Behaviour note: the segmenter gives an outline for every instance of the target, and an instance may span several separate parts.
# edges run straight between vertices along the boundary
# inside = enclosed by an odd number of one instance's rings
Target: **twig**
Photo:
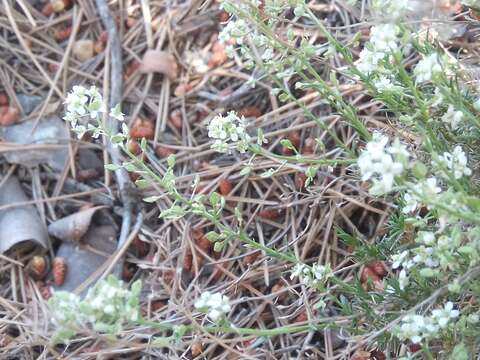
[[[119,37],[115,22],[105,0],[96,0],[96,4],[103,24],[108,33],[108,40],[110,52],[110,108],[121,104],[122,96],[122,51]],[[120,249],[127,239],[130,232],[132,217],[132,213],[133,201],[128,190],[132,187],[128,174],[122,167],[114,172],[118,183],[120,193],[123,204],[123,218],[117,248]],[[115,165],[121,165],[121,155],[119,149],[113,145],[110,141],[107,141],[107,149],[111,157],[112,161]],[[106,125],[111,134],[118,132],[118,122],[114,119],[108,116]]]

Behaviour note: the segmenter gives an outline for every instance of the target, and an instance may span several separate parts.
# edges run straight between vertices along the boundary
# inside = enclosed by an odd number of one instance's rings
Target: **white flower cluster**
[[[428,339],[437,337],[440,330],[445,328],[451,320],[456,319],[460,314],[459,310],[454,309],[454,306],[452,302],[447,302],[442,309],[433,309],[430,316],[414,315],[407,315],[402,319],[402,323],[395,331],[397,337],[402,340],[409,340],[415,344],[421,343],[424,338]]]
[[[63,119],[70,123],[73,131],[77,133],[78,138],[81,138],[86,132],[90,131],[95,139],[100,135],[107,135],[101,126],[101,122],[100,115],[106,111],[106,107],[104,102],[102,96],[95,86],[92,86],[88,89],[82,86],[73,86],[72,91],[67,96],[65,102],[67,110]],[[110,110],[109,116],[120,121],[124,121],[124,115],[120,110],[118,105]],[[113,135],[123,139],[128,132],[128,127],[122,123],[123,134]],[[93,119],[96,123],[93,124],[88,121]],[[86,126],[82,121],[85,117]]]
[[[444,152],[443,155],[433,164],[435,165],[439,164],[447,168],[451,171],[455,179],[459,179],[465,176],[469,176],[472,174],[472,170],[467,166],[467,157],[461,146],[456,145],[452,153]]]
[[[140,319],[139,308],[140,303],[139,299],[141,288],[141,282],[135,282],[129,290],[123,288],[123,282],[110,275],[106,280],[99,281],[96,285],[89,290],[85,298],[81,301],[80,297],[72,293],[63,291],[55,292],[53,297],[49,301],[49,305],[53,315],[52,321],[58,326],[58,337],[64,340],[72,336],[83,327],[90,326],[95,330],[103,333],[116,334],[120,332],[124,323],[136,322]]]
[[[202,293],[200,298],[196,300],[194,305],[196,309],[206,313],[209,318],[216,323],[220,319],[231,310],[231,308],[228,297],[219,293],[212,293],[208,291]]]
[[[414,74],[416,78],[416,82],[419,83],[430,81],[434,75],[441,73],[443,70],[443,68],[440,56],[436,53],[433,53],[420,60],[417,64],[414,69]]]
[[[329,265],[325,265],[315,264],[311,267],[306,265],[307,264],[299,263],[298,262],[292,270],[290,278],[292,279],[296,277],[299,277],[301,281],[305,286],[313,288],[317,288],[325,283],[326,279],[327,280],[334,275]]]
[[[380,62],[398,48],[398,40],[399,28],[394,24],[384,24],[375,26],[370,29],[371,36],[369,41],[359,55],[359,60],[357,66],[358,70],[368,75],[375,71],[378,71]]]
[[[246,125],[244,117],[239,118],[233,110],[225,116],[219,115],[214,117],[210,122],[208,126],[208,135],[210,138],[215,140],[211,148],[219,152],[225,153],[230,151],[232,147],[243,153],[248,149],[251,139],[246,130]]]
[[[431,200],[436,198],[436,194],[441,193],[441,188],[437,184],[437,180],[435,177],[431,177],[419,182],[412,186],[412,190],[408,192],[404,195],[404,200],[405,204],[402,210],[405,213],[409,213],[414,212],[418,209],[420,204],[424,204],[426,201]],[[430,207],[427,203],[427,207],[430,208]]]
[[[401,144],[397,138],[391,146],[387,147],[389,138],[378,133],[374,133],[372,141],[367,144],[365,149],[360,155],[357,162],[363,181],[373,179],[373,186],[370,191],[374,194],[384,194],[390,192],[393,188],[395,177],[401,175],[407,166],[408,160],[410,156],[405,146]]]
[[[374,80],[374,85],[379,93],[393,92],[397,91],[401,89],[401,86],[398,85],[388,77],[384,75],[383,75],[378,78],[378,79]]]
[[[442,116],[441,120],[448,125],[449,125],[452,130],[455,130],[459,128],[463,121],[464,115],[462,111],[458,111],[452,106],[454,105],[449,105],[446,113]]]
[[[408,275],[412,268],[416,268],[421,276],[428,277],[433,276],[441,271],[454,270],[458,265],[459,261],[455,260],[457,250],[461,245],[461,241],[460,237],[456,236],[441,235],[436,237],[434,233],[430,231],[419,231],[415,241],[419,245],[411,250],[406,250],[398,254],[392,256],[392,269],[402,268],[398,276],[400,289],[404,290],[409,283],[409,279]]]

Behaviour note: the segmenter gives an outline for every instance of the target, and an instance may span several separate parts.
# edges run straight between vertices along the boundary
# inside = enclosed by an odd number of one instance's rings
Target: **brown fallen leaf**
[[[56,116],[52,116],[44,119],[37,124],[35,131],[32,131],[36,123],[34,119],[30,121],[26,121],[7,127],[0,127],[0,138],[7,142],[17,145],[31,145],[31,149],[23,149],[20,151],[10,151],[3,153],[9,163],[14,163],[26,166],[35,166],[41,163],[47,163],[55,170],[62,171],[68,154],[69,132],[66,126],[65,122]],[[47,144],[50,146],[37,147],[43,144]]]
[[[82,241],[76,244],[68,242],[62,242],[57,252],[56,256],[68,259],[68,269],[66,272],[64,282],[62,286],[56,286],[58,290],[73,291],[82,284],[106,262],[111,254],[115,253],[117,233],[113,226],[103,225],[105,226],[91,226],[87,233],[83,237]],[[81,294],[85,293],[87,289],[83,289]]]
[[[176,79],[178,74],[178,66],[175,57],[171,54],[165,51],[155,50],[147,50],[143,57],[141,65],[139,70],[143,73],[160,73],[165,75],[171,80]]]
[[[47,232],[45,227],[39,216],[35,207],[30,205],[9,208],[0,211],[0,254],[15,246],[30,245],[39,245],[45,248],[47,247]],[[23,191],[21,185],[15,176],[9,176],[0,187],[0,206],[25,202],[29,200]]]
[[[78,242],[85,235],[89,228],[91,223],[92,217],[96,211],[102,208],[105,208],[105,206],[98,206],[92,208],[81,211],[67,216],[51,223],[48,227],[48,231],[50,235],[55,237],[63,241],[74,242]]]

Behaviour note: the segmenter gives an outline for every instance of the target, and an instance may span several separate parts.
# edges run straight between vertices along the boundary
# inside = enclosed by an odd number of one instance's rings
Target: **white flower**
[[[420,83],[432,80],[432,76],[441,72],[442,72],[442,68],[439,55],[436,53],[432,53],[423,59],[419,61],[414,69],[414,74],[416,78],[417,83]]]
[[[432,107],[436,107],[440,105],[444,102],[444,97],[439,88],[435,88],[434,97],[433,95],[432,101],[433,99],[432,106]]]
[[[458,317],[460,313],[459,310],[453,309],[453,304],[452,302],[448,302],[444,305],[444,309],[436,309],[432,310],[432,320],[436,322],[440,328],[445,328],[451,319],[454,319]]]
[[[441,156],[440,162],[445,165],[448,169],[452,171],[455,179],[459,179],[465,176],[469,176],[473,173],[471,169],[467,167],[467,158],[465,153],[461,147],[457,145],[454,149],[453,153],[446,152]]]
[[[407,273],[405,269],[402,269],[399,274],[399,279],[398,277],[399,285],[399,286],[401,290],[404,290],[409,283],[409,279]]]
[[[452,130],[456,130],[463,121],[464,116],[463,112],[459,111],[456,111],[452,104],[448,106],[447,112],[443,115],[441,119],[442,121],[450,126]]]
[[[194,305],[196,309],[206,312],[208,317],[213,321],[216,322],[231,310],[228,297],[219,293],[212,293],[208,291],[202,293],[199,299],[198,298]]]
[[[231,144],[233,146],[240,152],[245,152],[248,148],[251,138],[246,131],[246,125],[243,116],[240,119],[235,112],[231,111],[225,116],[220,115],[213,117],[208,126],[208,136],[212,139],[214,139],[213,149],[220,152],[228,152]]]
[[[119,121],[124,121],[124,115],[121,111],[120,106],[117,104],[115,107],[110,110],[109,116],[114,118],[118,120]]]
[[[433,245],[435,242],[435,235],[433,232],[427,231],[420,231],[418,234],[416,241],[420,243],[422,243],[426,245]]]
[[[392,258],[393,263],[392,265],[392,269],[396,269],[400,267],[403,263],[406,258],[407,258],[409,254],[408,250],[406,250],[402,252],[403,253],[393,255]]]
[[[405,204],[402,210],[405,214],[413,212],[417,209],[419,204],[416,196],[409,193],[406,193],[404,196],[404,202]]]
[[[373,82],[376,88],[379,93],[389,92],[398,91],[400,88],[400,86],[394,84],[388,77],[384,76],[383,76]]]
[[[360,155],[357,162],[363,181],[373,179],[374,185],[370,191],[378,194],[387,193],[392,190],[395,176],[401,175],[405,167],[403,164],[407,162],[409,155],[405,147],[396,141],[393,146],[386,148],[388,142],[388,138],[378,133],[374,133],[372,141],[367,144],[365,149]]]
[[[398,46],[397,43],[397,36],[399,29],[396,25],[392,24],[385,24],[381,25],[373,26],[370,30],[370,42],[375,50],[376,51],[389,51],[396,50]]]
[[[311,267],[308,266],[302,263],[298,263],[292,270],[290,278],[292,279],[296,277],[299,277],[301,281],[305,284],[305,286],[313,288],[317,287],[333,276],[332,270],[328,264],[326,265],[315,264]]]
[[[366,47],[359,53],[359,59],[357,65],[358,70],[368,75],[378,69],[380,61],[385,57],[385,53],[379,51],[371,50]]]

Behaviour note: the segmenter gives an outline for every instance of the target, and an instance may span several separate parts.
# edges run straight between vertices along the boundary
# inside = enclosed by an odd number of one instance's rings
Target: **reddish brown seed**
[[[221,65],[227,61],[228,57],[225,50],[225,46],[219,41],[217,41],[213,44],[212,49],[212,54],[209,60],[208,65],[210,67],[216,67]]]
[[[183,126],[183,118],[182,113],[180,109],[176,109],[170,113],[169,121],[177,130],[181,130]]]
[[[297,150],[299,149],[301,141],[301,133],[298,131],[293,131],[288,135],[288,139]]]
[[[386,355],[381,351],[377,349],[370,352],[371,357],[369,357],[373,360],[386,360]]]
[[[65,40],[69,38],[72,32],[72,27],[70,26],[66,28],[61,30],[55,30],[53,33],[53,37],[56,41],[60,42]]]
[[[153,140],[155,133],[155,125],[153,121],[149,119],[145,119],[137,118],[132,125],[131,129],[130,130],[130,135],[134,138],[145,138],[149,140]]]
[[[9,107],[7,111],[0,117],[0,125],[3,126],[8,126],[13,124],[17,122],[20,116],[20,112],[18,108],[14,107]]]
[[[141,178],[141,174],[137,172],[128,172],[130,180],[133,182],[134,182]]]
[[[278,219],[279,215],[280,217],[280,212],[279,210],[271,209],[266,209],[258,212],[258,216],[263,219],[269,220],[273,220]]]
[[[4,115],[4,114],[8,112],[9,106],[0,106],[0,117]]]
[[[127,144],[127,147],[128,151],[135,155],[137,155],[141,154],[142,150],[140,146],[139,142],[134,139],[130,139]]]
[[[193,85],[188,83],[181,83],[183,84],[179,84],[174,90],[174,94],[176,97],[180,97],[184,96],[193,89]]]
[[[421,345],[419,344],[415,344],[413,343],[408,346],[411,353],[415,353],[421,350]]]
[[[233,187],[232,183],[227,179],[223,178],[219,181],[219,193],[225,196],[229,194],[232,191]]]
[[[47,17],[51,15],[54,12],[52,4],[49,2],[45,4],[41,11],[42,14]]]
[[[54,282],[57,286],[61,286],[64,282],[67,269],[67,266],[64,258],[62,257],[55,257],[52,262],[52,269]]]
[[[219,21],[223,23],[227,22],[229,20],[230,16],[226,11],[221,11],[218,16]]]
[[[383,261],[374,261],[366,265],[370,268],[381,278],[383,278],[387,275],[387,271],[385,265]]]
[[[192,358],[194,358],[202,354],[203,352],[203,346],[200,340],[194,340],[191,345],[191,352]]]
[[[155,151],[157,155],[160,159],[166,158],[171,155],[175,154],[176,152],[175,150],[164,146],[159,145],[159,146],[156,147]]]
[[[9,99],[6,93],[2,92],[1,94],[0,92],[0,106],[8,106],[9,104]]]
[[[295,323],[304,322],[308,320],[308,315],[306,311],[307,310],[303,310],[300,314],[295,317],[291,323]]]
[[[243,264],[245,265],[249,265],[255,262],[258,257],[261,253],[261,251],[256,251],[252,253],[247,255],[243,258]]]
[[[162,309],[166,306],[166,304],[165,302],[160,300],[155,300],[157,301],[152,301],[151,306],[151,310],[152,312],[156,312]]]
[[[59,68],[59,64],[54,63],[50,63],[47,65],[48,71],[52,73],[56,73],[57,72]]]
[[[313,137],[309,137],[305,139],[304,143],[303,152],[305,155],[309,155],[314,153],[316,142],[314,138]]]
[[[258,107],[252,106],[248,106],[239,110],[238,113],[239,116],[250,117],[254,117],[256,118],[261,116],[262,115],[260,109],[259,111]]]
[[[48,271],[48,261],[46,257],[44,256],[36,255],[31,259],[27,267],[28,267],[29,272],[36,280],[40,280],[43,279]]]
[[[305,187],[305,185],[307,177],[304,173],[300,172],[296,173],[295,174],[294,180],[296,189],[299,191],[303,190]]]
[[[362,283],[365,283],[370,280],[371,281],[373,282],[380,281],[380,277],[369,267],[365,266],[362,271],[361,274],[360,279]]]
[[[370,352],[361,350],[358,350],[352,355],[351,360],[369,360],[370,358]]]

